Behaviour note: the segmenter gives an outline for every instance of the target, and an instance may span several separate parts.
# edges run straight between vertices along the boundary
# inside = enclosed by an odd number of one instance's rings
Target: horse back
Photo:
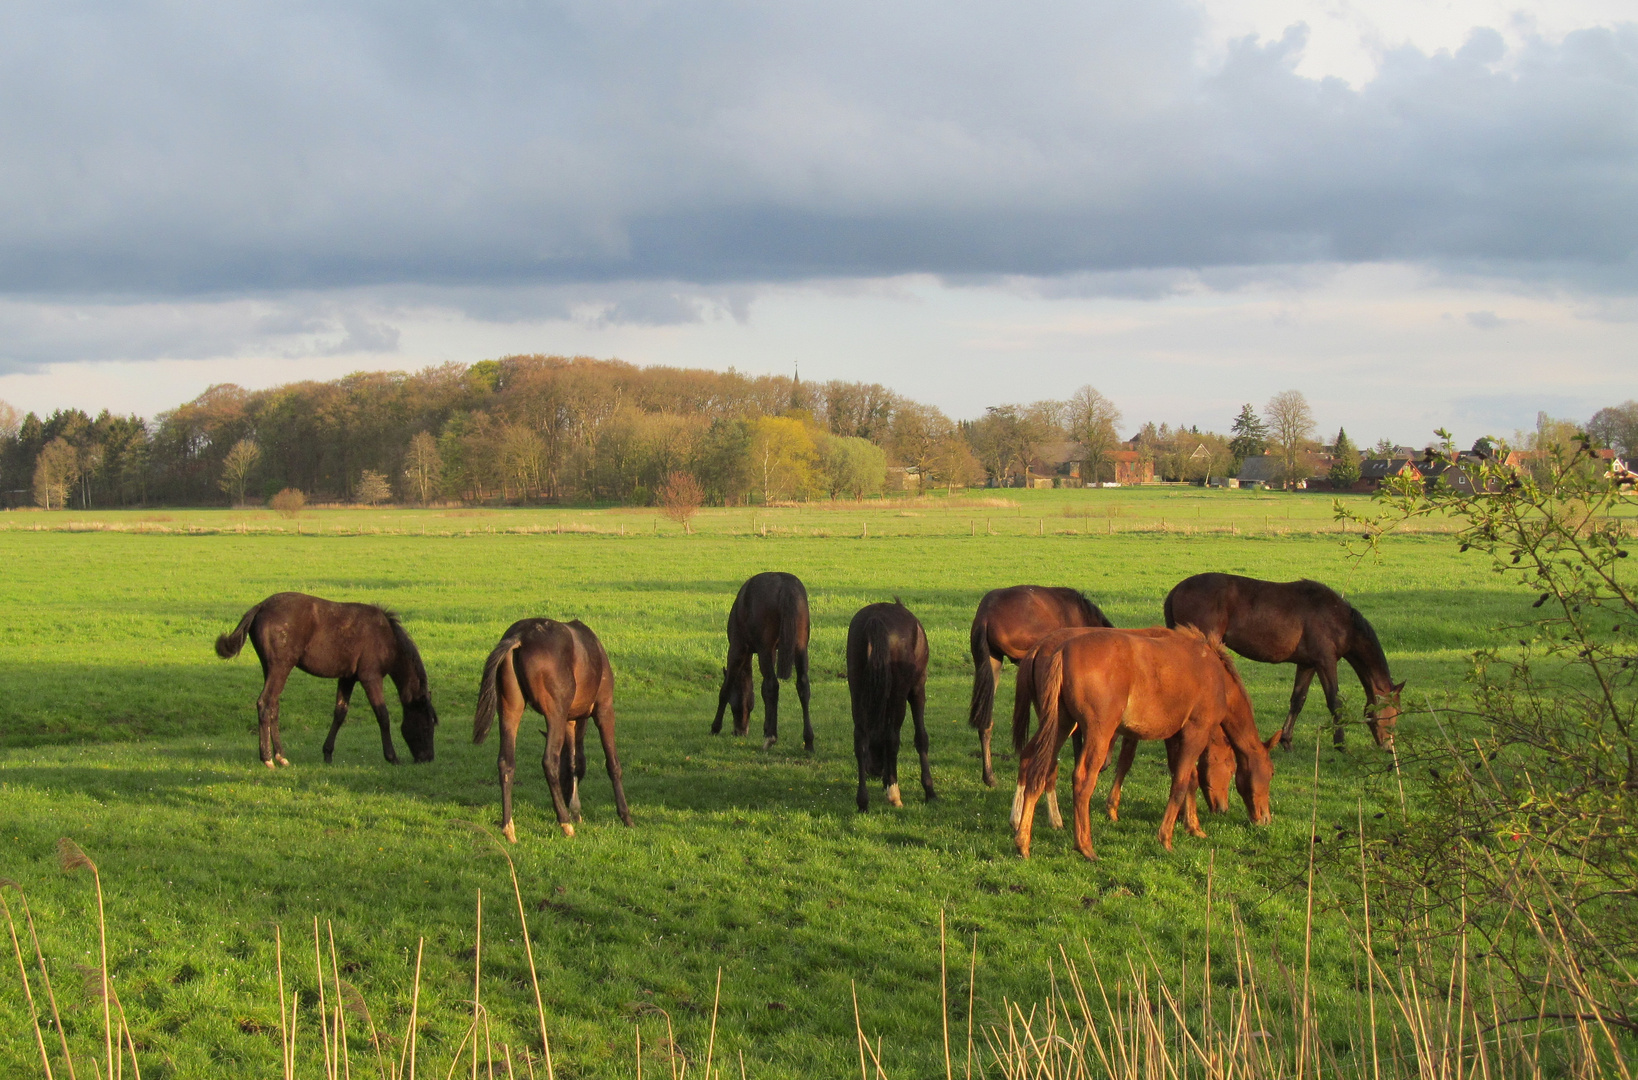
[[[520,643],[512,661],[526,702],[544,715],[559,714],[570,721],[588,717],[603,697],[612,695],[612,670],[605,650],[595,633],[577,619],[567,623],[542,618],[521,621],[509,628],[505,636],[518,635]]]
[[[753,576],[742,585],[730,610],[727,630],[731,644],[738,644],[752,653],[777,649],[783,638],[798,650],[807,649],[810,634],[808,602],[805,588],[795,575],[782,572],[765,572]]]
[[[1064,643],[1062,707],[1069,706],[1094,730],[1111,734],[1115,729],[1146,739],[1167,739],[1189,722],[1219,723],[1225,714],[1226,670],[1215,650],[1201,635],[1157,629],[1141,630],[1092,629],[1069,637]]]
[[[974,634],[985,633],[991,654],[1003,655],[1016,661],[1020,660],[1048,634],[1066,628],[1106,627],[1110,625],[1099,609],[1075,589],[1067,588],[1026,585],[993,590],[983,598],[975,619]]]
[[[398,650],[390,619],[380,607],[369,604],[336,602],[300,593],[279,593],[264,601],[249,635],[263,661],[273,664],[287,663],[307,673],[324,678],[341,678],[364,675],[384,675],[393,669]]]

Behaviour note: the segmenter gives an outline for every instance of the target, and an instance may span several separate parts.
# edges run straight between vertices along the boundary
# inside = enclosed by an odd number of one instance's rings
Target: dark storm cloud
[[[1480,29],[1456,54],[1388,53],[1377,78],[1359,89],[1294,74],[1304,35],[1237,43],[1210,70],[1199,67],[1201,21],[1194,7],[1176,3],[679,4],[631,1],[550,4],[12,5],[0,14],[0,291],[37,297],[230,297],[247,292],[400,284],[477,287],[620,281],[744,282],[925,272],[955,277],[1140,274],[1128,288],[1166,290],[1164,271],[1395,259],[1527,278],[1537,273],[1625,290],[1638,281],[1638,26],[1585,30],[1508,54],[1499,35]],[[695,301],[660,291],[603,317],[660,320],[698,318]],[[346,326],[354,344],[391,348],[391,326]]]

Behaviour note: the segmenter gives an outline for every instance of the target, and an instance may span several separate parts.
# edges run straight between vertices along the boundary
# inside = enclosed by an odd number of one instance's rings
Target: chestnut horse
[[[1280,583],[1221,573],[1206,573],[1187,578],[1172,589],[1163,604],[1167,627],[1193,626],[1246,658],[1265,663],[1294,663],[1297,667],[1289,711],[1279,735],[1281,748],[1291,749],[1295,721],[1302,710],[1313,678],[1318,674],[1333,721],[1333,743],[1340,748],[1345,742],[1343,711],[1338,694],[1337,661],[1344,658],[1358,675],[1366,695],[1365,720],[1377,746],[1391,750],[1403,683],[1393,683],[1382,647],[1370,623],[1333,589],[1311,580]]]
[[[543,618],[521,620],[510,626],[485,662],[474,720],[473,742],[484,742],[498,707],[502,725],[498,765],[502,804],[501,830],[510,842],[517,842],[511,808],[517,736],[526,705],[547,718],[546,745],[542,763],[559,823],[565,836],[574,836],[574,823],[581,821],[579,787],[586,770],[584,739],[587,718],[597,724],[618,813],[626,827],[633,824],[625,797],[616,750],[612,669],[607,654],[596,635],[578,620],[565,623]]]
[[[897,773],[900,735],[907,705],[913,718],[915,745],[920,758],[921,778],[926,802],[936,799],[928,760],[929,744],[924,717],[928,655],[927,637],[918,619],[896,597],[894,602],[870,604],[857,612],[850,624],[845,655],[854,729],[854,744],[859,778],[856,802],[860,812],[868,810],[867,777],[881,777],[889,805],[902,806]]]
[[[974,666],[974,679],[968,723],[979,732],[983,784],[995,786],[991,754],[994,699],[1003,659],[1019,662],[1041,638],[1052,631],[1069,627],[1113,627],[1098,607],[1077,590],[1069,588],[1022,585],[989,591],[980,601],[970,630],[970,645]]]
[[[247,635],[262,665],[265,685],[257,700],[260,758],[267,767],[290,764],[283,754],[279,723],[279,698],[293,667],[318,677],[339,680],[333,722],[322,750],[326,764],[331,761],[338,732],[346,718],[354,685],[361,683],[380,727],[384,759],[397,765],[382,679],[390,676],[397,689],[403,712],[401,733],[416,762],[431,762],[434,758],[434,729],[438,720],[430,698],[426,672],[418,650],[393,613],[371,604],[334,602],[290,591],[273,595],[248,610],[233,630],[218,637],[214,649],[223,660],[238,656]]]
[[[791,573],[767,572],[753,576],[740,587],[730,611],[727,626],[729,646],[721,691],[711,733],[720,734],[725,709],[731,707],[734,734],[743,736],[748,729],[753,703],[751,688],[751,660],[754,655],[762,678],[761,691],[764,707],[764,750],[776,743],[779,682],[795,673],[797,692],[803,715],[805,749],[813,751],[814,735],[809,712],[810,693],[808,649],[810,627],[807,594],[801,581]]]
[[[1206,749],[1201,755],[1190,783],[1192,795],[1195,788],[1203,789],[1209,809],[1214,813],[1227,813],[1230,804],[1229,785],[1236,772],[1236,758],[1222,730],[1219,726],[1212,733]],[[1117,821],[1124,780],[1133,764],[1141,737],[1128,733],[1122,736],[1122,745],[1106,807],[1110,821]],[[1021,753],[1029,737],[1028,723],[1031,705],[1031,680],[1021,678],[1015,693],[1012,739],[1015,751]],[[1055,780],[1045,791],[1050,823],[1054,829],[1062,827]],[[1085,735],[1078,726],[1071,734],[1075,757],[1080,757]],[[1046,636],[1053,642],[1047,651],[1078,630],[1072,628]],[[1167,742],[1168,770],[1176,771],[1175,746]],[[1144,628],[1127,631],[1138,634],[1168,634],[1167,630],[1160,628]],[[1033,663],[1033,655],[1027,654],[1019,663],[1020,668]]]
[[[1080,729],[1085,739],[1073,772],[1074,845],[1086,858],[1094,858],[1090,829],[1090,801],[1093,787],[1116,734],[1168,740],[1173,779],[1170,798],[1157,835],[1169,851],[1177,817],[1183,812],[1189,833],[1203,837],[1190,795],[1196,779],[1197,764],[1215,728],[1221,727],[1236,759],[1236,784],[1254,824],[1269,821],[1268,793],[1273,764],[1256,731],[1250,703],[1227,652],[1196,631],[1128,631],[1096,629],[1059,632],[1043,640],[1019,668],[1018,704],[1032,703],[1040,717],[1040,728],[1021,753],[1013,816],[1016,842],[1021,855],[1028,858],[1035,805],[1056,774],[1058,752],[1073,730]],[[1020,724],[1015,706],[1015,731]]]

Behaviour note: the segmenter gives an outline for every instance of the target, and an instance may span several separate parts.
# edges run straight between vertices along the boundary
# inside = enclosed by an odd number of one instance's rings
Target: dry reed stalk
[[[290,1038],[286,1015],[282,961],[282,937],[281,928],[275,924],[275,946],[277,989],[280,1013],[281,1062],[284,1080],[292,1080],[293,1070],[289,1052]]]
[[[939,921],[941,1012],[941,1023],[946,1080],[953,1080],[953,1071],[949,1045],[947,977],[945,923],[945,911],[941,905]]]
[[[336,1080],[337,1068],[332,1056],[332,1035],[326,995],[325,991],[318,918],[316,914],[313,918],[313,938],[315,969],[318,991],[318,1008],[321,1042],[324,1054],[325,1077],[329,1080]]]
[[[707,1055],[705,1063],[705,1080],[710,1080],[712,1073],[711,1067],[714,1053],[714,1045],[720,999],[720,990],[722,970],[719,965],[716,978],[716,987],[714,996]]]
[[[973,935],[972,948],[969,972],[969,998],[967,1012],[967,1031],[966,1046],[967,1050],[965,1080],[971,1080],[974,1048],[973,1031],[975,992],[977,931]]]
[[[345,1022],[345,1007],[341,981],[339,977],[339,966],[333,931],[333,924],[326,919],[326,929],[328,938],[336,1006],[336,1015],[335,1026],[339,1057],[342,1064],[343,1080],[350,1080],[350,1061],[346,1039]]]
[[[475,923],[473,1013],[473,1024],[475,1029],[479,1019],[481,970],[482,918],[482,893],[480,887],[477,891]],[[475,1042],[471,1073],[472,1080],[476,1080],[478,1068]]]
[[[859,1057],[859,1064],[861,1072],[861,1080],[869,1080],[866,1066],[865,1051],[865,1041],[862,1029],[857,999],[856,984],[855,980],[850,980],[850,988],[852,995],[853,1008],[855,1019],[856,1035]]]
[[[555,1080],[552,1058],[543,1004],[523,900],[515,866],[510,854],[491,831],[482,825],[457,819],[457,823],[465,825],[485,837],[507,863],[512,884],[531,978],[531,984],[537,1008],[537,1016],[542,1040],[543,1058],[549,1080]],[[532,1063],[528,1064],[532,1075]]]
[[[103,1006],[107,1068],[107,1076],[112,1080],[116,1074],[113,1028],[108,979],[106,926],[103,895],[100,883],[100,873],[94,862],[69,838],[63,836],[58,842],[59,861],[64,874],[70,874],[81,868],[88,869],[92,874],[97,898],[101,992]]]
[[[46,1080],[52,1080],[53,1075],[40,1024],[30,982],[11,911],[4,895],[4,890],[6,886],[15,887],[21,896],[22,890],[19,884],[9,879],[0,879],[0,908],[4,911],[19,970],[31,1023]]]

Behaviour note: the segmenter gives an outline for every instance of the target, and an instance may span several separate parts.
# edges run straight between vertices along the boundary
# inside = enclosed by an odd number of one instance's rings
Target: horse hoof
[[[325,752],[323,758],[325,764],[332,764],[332,752]]]
[[[992,788],[996,786],[996,781],[993,774],[986,774],[981,778],[984,785]]]
[[[569,823],[561,823],[562,830],[565,837],[572,838],[575,834],[575,830],[573,824]]]
[[[263,763],[269,770],[275,769],[275,762],[271,760],[264,760]]]
[[[887,787],[886,792],[886,799],[889,804],[894,807],[902,807],[903,803],[899,787],[896,783]]]
[[[938,797],[932,789],[926,789],[924,792],[924,801],[927,802],[937,801]]]
[[[514,823],[509,821],[502,828],[502,833],[510,843],[516,844],[517,840]]]
[[[280,766],[289,766],[290,764],[289,760],[282,755],[278,755],[275,759],[276,763]]]
[[[777,743],[777,736],[770,736],[765,739],[763,747],[764,751],[771,748]]]

